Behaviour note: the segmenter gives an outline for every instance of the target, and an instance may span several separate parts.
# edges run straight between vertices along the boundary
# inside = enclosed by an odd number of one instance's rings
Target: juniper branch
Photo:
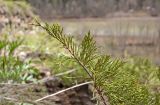
[[[45,26],[41,25],[37,20],[36,22],[36,26],[38,26],[42,28],[47,31],[48,34],[59,41],[69,52],[76,61],[85,71],[91,79],[91,80],[95,82],[94,80],[93,71],[92,67],[90,65],[96,56],[95,54],[96,50],[95,42],[93,42],[93,39],[90,35],[90,31],[84,38],[84,39],[81,44],[81,48],[75,44],[72,38],[73,37],[68,36],[68,37],[63,34],[63,29],[58,25],[54,24],[51,26],[49,26],[46,22]],[[95,85],[95,87],[94,87],[99,95],[104,105],[108,105],[107,104],[104,97],[102,92],[100,88],[99,87]],[[81,51],[78,50],[81,49]]]

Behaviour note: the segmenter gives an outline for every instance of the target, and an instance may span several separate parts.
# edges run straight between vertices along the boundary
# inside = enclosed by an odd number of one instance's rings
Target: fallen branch
[[[6,97],[0,97],[1,98],[15,103],[29,103],[34,105],[38,105],[34,102],[30,101],[21,101],[14,98]]]
[[[9,85],[20,86],[24,84],[14,83],[0,83],[0,85]]]
[[[54,75],[57,77],[60,76],[67,74],[69,74],[77,70],[78,69],[71,69],[73,70],[69,70],[65,72]]]
[[[22,86],[25,85],[23,86],[30,85],[34,85],[35,84],[47,82],[48,79],[49,81],[49,78],[53,78],[65,75],[65,74],[69,74],[76,71],[78,69],[72,69],[70,70],[69,70],[65,72],[56,74],[55,77],[47,77],[40,80],[35,81],[37,82],[23,84],[19,83],[0,83],[0,85],[7,85],[18,86]]]
[[[91,81],[89,82],[87,82],[76,85],[66,89],[62,90],[50,95],[48,95],[39,99],[35,100],[35,102],[38,102],[50,97],[54,96],[67,91],[78,87],[92,83]]]

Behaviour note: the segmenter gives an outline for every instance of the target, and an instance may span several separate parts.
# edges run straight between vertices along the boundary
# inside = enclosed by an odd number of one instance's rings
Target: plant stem
[[[100,92],[100,88],[99,90],[96,86],[95,88],[101,99],[104,105],[107,105],[106,101],[101,91]]]
[[[81,63],[79,59],[78,59],[74,53],[72,53],[70,49],[66,46],[66,48],[77,62],[79,63],[89,76],[92,80],[93,82],[94,80],[93,76],[89,73],[89,71],[86,67],[86,66],[82,64],[84,63]],[[95,85],[94,87],[96,90],[102,101],[104,105],[108,105],[107,104],[103,95],[99,88],[98,89]]]

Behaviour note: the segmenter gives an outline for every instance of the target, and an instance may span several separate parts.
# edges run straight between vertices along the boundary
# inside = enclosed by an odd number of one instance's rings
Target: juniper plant
[[[63,28],[57,24],[50,25],[46,23],[43,25],[38,21],[36,21],[35,25],[40,27],[44,29],[48,34],[60,42],[63,46],[69,52],[71,56],[83,69],[88,75],[93,82],[93,84],[95,91],[98,95],[97,99],[101,99],[101,102],[105,105],[156,105],[153,101],[154,98],[152,96],[146,87],[142,86],[135,77],[131,75],[122,69],[118,69],[124,65],[124,62],[120,60],[115,59],[111,59],[110,56],[106,55],[102,55],[97,52],[97,49],[96,44],[92,37],[90,32],[87,33],[80,44],[75,43],[73,37],[68,35],[63,34]]]

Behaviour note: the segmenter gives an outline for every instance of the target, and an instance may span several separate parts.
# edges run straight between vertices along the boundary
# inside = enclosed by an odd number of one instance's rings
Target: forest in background
[[[159,16],[160,14],[160,0],[26,0],[35,8],[35,12],[39,14],[42,17],[46,19],[61,18],[93,18],[97,17],[101,18],[108,17],[121,17],[140,16]]]

